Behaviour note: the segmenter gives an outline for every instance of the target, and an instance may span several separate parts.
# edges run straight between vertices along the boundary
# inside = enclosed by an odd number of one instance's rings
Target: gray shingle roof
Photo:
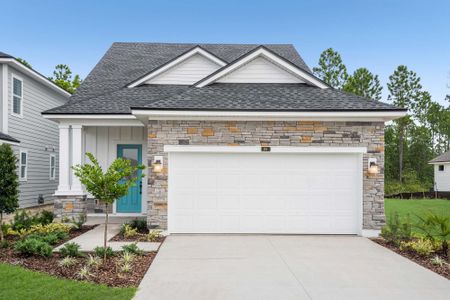
[[[0,58],[12,58],[14,57],[6,53],[0,51]]]
[[[450,150],[438,156],[430,161],[430,163],[443,162],[450,162]]]
[[[200,88],[177,85],[144,85],[132,88],[125,87],[130,83],[198,45],[225,61],[229,63],[262,45],[240,44],[172,44],[150,43],[114,43],[71,98],[65,105],[46,111],[45,114],[127,114],[131,112],[130,107],[149,109],[235,110],[269,110],[302,111],[325,110],[399,110],[395,107],[381,102],[369,101],[363,98],[332,89],[322,89],[304,84],[232,84],[218,83]],[[306,64],[292,45],[263,45],[265,47],[307,72],[311,72]]]
[[[20,143],[20,141],[14,138],[9,135],[5,134],[1,132],[0,133],[0,140],[2,140],[16,143]]]

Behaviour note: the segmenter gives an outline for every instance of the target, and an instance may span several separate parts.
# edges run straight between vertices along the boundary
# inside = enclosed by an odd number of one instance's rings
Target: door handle
[[[139,187],[139,191],[142,196],[142,181],[140,181]]]

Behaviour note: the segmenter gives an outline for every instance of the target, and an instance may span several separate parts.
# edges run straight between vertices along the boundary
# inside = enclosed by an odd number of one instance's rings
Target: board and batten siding
[[[147,151],[147,127],[131,127],[127,126],[119,127],[93,126],[83,127],[83,154],[90,152],[97,158],[103,170],[106,170],[109,166],[117,157],[117,145],[122,144],[138,144],[142,145],[142,163],[147,166],[147,158],[145,154]],[[147,210],[147,184],[143,184],[142,189],[142,211],[144,214]],[[146,178],[148,178],[147,167],[143,172]],[[86,155],[83,155],[85,163],[87,160]],[[92,196],[88,195],[89,199]]]
[[[146,84],[173,84],[190,85],[196,82],[217,70],[221,67],[209,59],[199,54],[196,54],[182,62],[166,71],[160,74],[146,82]]]
[[[29,207],[38,205],[38,198],[39,194],[43,194],[45,203],[52,203],[55,190],[57,189],[59,176],[58,171],[59,131],[57,123],[46,119],[42,117],[41,112],[64,104],[67,99],[10,66],[8,68],[8,134],[20,141],[20,146],[12,146],[19,157],[20,150],[25,150],[28,154],[28,168],[26,181],[20,181],[20,192],[19,201],[20,207]],[[23,92],[22,117],[18,116],[12,114],[12,74],[19,76],[23,83]],[[56,159],[56,175],[55,179],[50,179],[50,154],[54,154]]]
[[[261,57],[257,57],[246,64],[226,75],[218,80],[216,82],[223,83],[305,83],[297,77],[266,59]]]
[[[440,192],[450,192],[450,163],[444,162],[442,163],[437,163],[434,165],[435,185],[435,189]],[[444,166],[444,170],[443,171],[439,171],[439,165],[443,165]]]

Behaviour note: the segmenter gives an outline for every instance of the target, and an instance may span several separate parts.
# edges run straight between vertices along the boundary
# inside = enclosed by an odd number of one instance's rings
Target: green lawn
[[[117,299],[131,299],[137,289],[134,288],[110,288],[106,286],[56,278],[45,274],[31,271],[20,267],[12,266],[0,263],[0,299],[6,299],[10,300],[17,299],[43,299],[47,300],[54,299],[62,300],[77,299],[106,299],[110,300]]]
[[[418,216],[426,216],[426,214],[430,212],[438,214],[446,215],[450,215],[450,200],[411,200],[389,199],[385,199],[385,210],[386,218],[388,219],[396,212],[398,212],[399,216],[402,217],[410,216],[410,219],[413,225],[418,223]],[[416,231],[414,228],[413,226],[413,230]]]

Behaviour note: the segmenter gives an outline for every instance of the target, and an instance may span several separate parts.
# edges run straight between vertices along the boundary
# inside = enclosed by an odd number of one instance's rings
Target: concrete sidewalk
[[[260,299],[286,300],[291,299],[349,300],[394,299],[399,300],[450,299],[450,281],[379,245],[365,238],[353,236],[292,236],[270,235],[172,235],[167,237],[159,252],[140,285],[135,299],[171,300]]]
[[[104,225],[102,224],[89,231],[73,239],[66,242],[67,243],[73,242],[80,245],[80,251],[85,252],[92,252],[97,247],[103,247]],[[157,251],[161,243],[147,242],[138,242],[137,245],[142,251],[148,252]],[[108,224],[107,236],[108,240],[117,235],[120,231],[121,224]],[[121,251],[124,245],[132,244],[132,242],[108,242],[108,246],[109,246],[115,251]],[[64,244],[56,248],[53,250],[57,253]]]

